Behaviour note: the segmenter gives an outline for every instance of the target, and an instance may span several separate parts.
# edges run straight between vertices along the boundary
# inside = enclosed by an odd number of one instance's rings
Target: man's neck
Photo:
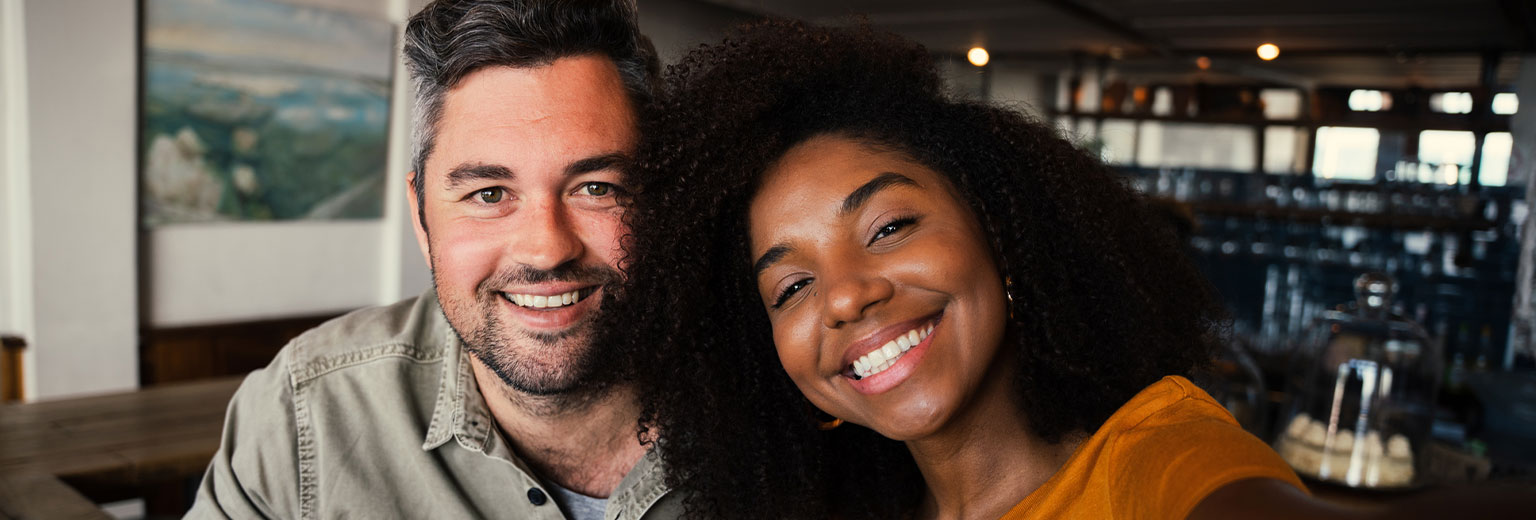
[[[473,359],[473,371],[481,393],[498,425],[516,453],[543,478],[561,487],[592,497],[608,497],[647,449],[638,442],[638,406],[633,389],[627,386],[611,386],[578,395],[544,396],[531,395],[512,388],[478,360]]]

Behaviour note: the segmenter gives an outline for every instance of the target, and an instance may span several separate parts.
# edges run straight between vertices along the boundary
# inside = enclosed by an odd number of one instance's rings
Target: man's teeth
[[[935,329],[932,323],[907,332],[856,360],[853,364],[854,373],[861,379],[877,374],[889,368],[907,351],[924,340]]]
[[[556,308],[570,305],[581,300],[581,291],[577,289],[563,294],[546,296],[509,293],[505,293],[510,300],[517,305],[530,308]]]

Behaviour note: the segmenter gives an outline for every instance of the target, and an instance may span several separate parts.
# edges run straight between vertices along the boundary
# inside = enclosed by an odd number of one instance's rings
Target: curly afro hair
[[[905,446],[857,425],[819,431],[811,408],[781,367],[749,264],[747,210],[761,175],[790,148],[815,136],[833,134],[900,151],[951,180],[991,236],[1002,275],[1012,279],[1014,301],[1004,339],[1017,365],[1016,392],[1032,430],[1051,443],[1078,432],[1092,433],[1129,398],[1166,375],[1186,375],[1204,363],[1223,331],[1224,314],[1212,293],[1138,195],[1101,163],[1043,125],[1011,110],[949,97],[927,51],[912,42],[862,26],[834,29],[772,19],[736,28],[723,43],[696,49],[667,71],[664,88],[643,127],[643,143],[630,181],[637,194],[629,215],[632,235],[624,309],[614,327],[628,347],[655,353],[637,376],[644,406],[642,437],[661,452],[671,487],[686,492],[689,514],[703,518],[895,518],[909,515],[925,492],[922,478]]]

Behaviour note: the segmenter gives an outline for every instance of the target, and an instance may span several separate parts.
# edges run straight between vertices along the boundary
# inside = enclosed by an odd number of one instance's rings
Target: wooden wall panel
[[[201,326],[145,329],[140,359],[141,369],[141,382],[144,386],[241,374],[266,366],[283,346],[303,332],[338,315],[324,315]]]

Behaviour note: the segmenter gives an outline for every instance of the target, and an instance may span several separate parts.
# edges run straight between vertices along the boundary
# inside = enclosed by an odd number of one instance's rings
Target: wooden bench
[[[226,406],[244,376],[199,382],[162,386],[115,394],[22,404],[0,404],[0,518],[34,510],[39,503],[68,503],[59,487],[62,481],[79,489],[139,489],[200,476],[218,447]]]

